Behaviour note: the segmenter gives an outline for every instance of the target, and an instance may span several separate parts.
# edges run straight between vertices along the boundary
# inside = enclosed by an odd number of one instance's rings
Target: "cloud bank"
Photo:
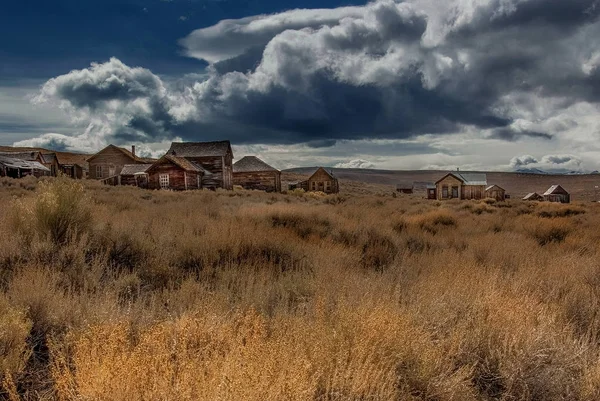
[[[569,120],[568,109],[577,104],[597,104],[600,100],[599,0],[450,0],[442,2],[434,0],[379,0],[360,7],[345,7],[327,10],[295,10],[226,21],[194,31],[180,41],[187,55],[210,62],[206,75],[194,82],[165,80],[145,68],[127,66],[116,58],[46,81],[36,101],[57,104],[77,121],[90,123],[86,131],[73,136],[48,134],[29,142],[40,145],[52,142],[69,148],[88,147],[103,143],[156,143],[176,137],[186,140],[212,140],[226,137],[239,144],[308,144],[315,147],[332,146],[338,141],[374,139],[402,140],[423,135],[444,135],[476,131],[482,139],[510,142],[525,140],[551,141],[572,127],[556,119]]]

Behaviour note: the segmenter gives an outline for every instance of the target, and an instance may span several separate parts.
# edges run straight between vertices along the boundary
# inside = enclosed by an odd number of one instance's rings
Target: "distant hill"
[[[548,172],[540,173],[534,173],[529,172],[486,172],[488,184],[496,184],[504,188],[514,198],[520,199],[528,193],[533,192],[544,193],[551,185],[560,184],[571,193],[573,201],[589,201],[595,198],[595,186],[600,186],[600,174],[596,173],[558,174]],[[416,182],[434,182],[443,177],[449,171],[421,170],[413,170],[409,171],[395,170],[355,169],[327,168],[335,174],[341,181],[341,189],[344,190],[344,182],[361,182],[369,184],[377,184],[386,188],[390,191],[394,191],[397,183]],[[294,176],[307,176],[313,173],[318,167],[304,167],[284,170],[285,173]]]

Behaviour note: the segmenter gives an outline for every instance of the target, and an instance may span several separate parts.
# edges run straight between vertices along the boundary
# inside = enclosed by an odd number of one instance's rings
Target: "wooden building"
[[[148,178],[148,189],[189,190],[202,188],[202,178],[204,171],[201,167],[184,158],[167,154],[151,165],[146,171]]]
[[[495,185],[488,186],[485,191],[485,197],[494,199],[498,201],[504,201],[506,198],[506,192],[503,188],[499,186],[494,184]]]
[[[135,146],[133,146],[131,151],[111,144],[87,159],[89,166],[89,178],[100,180],[118,176],[125,165],[132,164],[147,164],[147,161],[135,155]]]
[[[63,152],[57,152],[54,154],[58,171],[62,174],[74,179],[80,179],[87,178],[89,174],[88,161],[89,155],[80,154]],[[49,155],[44,155],[45,158]]]
[[[315,191],[323,192],[327,194],[338,193],[339,191],[339,184],[338,180],[331,171],[327,171],[324,167],[319,167],[307,181],[302,186],[305,190],[310,192]]]
[[[570,194],[563,188],[559,185],[552,185],[543,195],[545,201],[551,202],[566,203],[570,203]]]
[[[521,199],[524,201],[543,201],[544,199],[545,198],[541,195],[535,192],[527,194],[527,195]]]
[[[46,176],[50,176],[51,172],[47,167],[36,161],[29,161],[18,158],[4,156],[0,156],[0,176],[16,178],[22,178],[26,176],[33,176],[37,177]]]
[[[459,199],[463,200],[468,199],[483,199],[485,196],[485,192],[487,185],[487,176],[483,173],[466,173],[452,172],[447,174],[435,183],[436,187],[436,195],[438,200],[453,199]]]
[[[0,152],[0,156],[3,156],[16,159],[20,159],[24,161],[38,162],[44,166],[46,162],[44,159],[43,154],[39,151],[15,151],[13,152]]]
[[[233,189],[233,153],[229,141],[218,141],[216,142],[173,142],[167,154],[178,157],[182,157],[195,164],[211,174],[212,180],[217,187],[230,190]]]
[[[413,194],[414,190],[414,185],[409,183],[401,183],[396,185],[396,191],[403,194]]]
[[[254,156],[246,156],[233,164],[233,184],[241,186],[245,189],[263,190],[269,192],[281,192],[281,172]]]
[[[148,169],[154,164],[132,164],[128,165],[124,165],[118,177],[116,185],[122,185],[135,186],[143,188],[148,188]]]

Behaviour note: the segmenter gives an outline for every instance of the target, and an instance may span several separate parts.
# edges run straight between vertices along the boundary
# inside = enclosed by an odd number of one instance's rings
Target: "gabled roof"
[[[39,157],[40,153],[39,151],[28,151],[24,152],[0,152],[0,156],[2,156],[19,159],[27,161],[37,161]]]
[[[10,168],[31,169],[40,170],[49,172],[51,170],[36,161],[30,161],[17,158],[9,157],[0,155],[0,164]]]
[[[486,191],[492,190],[495,187],[499,189],[504,191],[504,188],[503,188],[496,184],[495,184],[488,186],[486,189]]]
[[[149,167],[147,171],[151,169],[155,166],[163,164],[167,161],[177,166],[186,171],[201,173],[205,172],[202,168],[195,164],[182,157],[175,156],[168,154],[162,157],[157,161]]]
[[[166,154],[182,157],[207,157],[224,156],[232,152],[230,143],[227,139],[226,141],[200,142],[172,142],[171,146]]]
[[[331,179],[336,179],[332,171],[329,171],[322,167],[319,167],[309,178],[309,180],[319,172],[322,171],[326,173]]]
[[[90,161],[100,154],[107,150],[108,149],[115,149],[119,151],[128,157],[133,161],[142,163],[144,160],[134,155],[127,149],[113,145],[114,144],[110,144],[95,154],[91,156],[86,161]]]
[[[42,158],[45,164],[52,164],[57,158],[55,153],[42,153]]]
[[[522,200],[528,200],[534,198],[538,198],[542,197],[542,196],[535,192],[527,194],[524,198],[523,196]]]
[[[450,172],[440,179],[441,180],[436,181],[436,184],[444,179],[449,176],[453,176],[454,177],[463,183],[463,185],[468,185],[487,186],[487,177],[485,173],[470,173]]]
[[[120,173],[120,175],[134,175],[140,173],[144,173],[153,165],[151,164],[127,164],[129,165],[124,165]]]
[[[544,196],[551,195],[558,192],[559,193],[567,194],[568,192],[558,184],[554,184],[556,185],[553,185],[543,194]]]
[[[279,171],[258,158],[254,156],[246,156],[233,164],[233,173],[252,172],[264,172],[268,171],[273,172],[277,172]]]

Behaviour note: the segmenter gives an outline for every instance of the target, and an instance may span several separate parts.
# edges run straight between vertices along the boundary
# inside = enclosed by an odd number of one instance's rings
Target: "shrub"
[[[27,317],[24,311],[10,306],[7,299],[0,294],[0,394],[2,394],[2,384],[3,380],[12,380],[13,375],[17,375],[21,373],[25,367],[25,364],[31,353],[31,351],[27,343],[27,338],[32,327],[32,323]],[[9,375],[8,379],[2,376]]]
[[[444,209],[429,212],[415,218],[415,220],[418,226],[425,231],[435,234],[438,232],[438,228],[443,227],[453,227],[457,225],[457,222],[455,218],[448,210]]]
[[[559,222],[543,222],[539,221],[531,230],[531,234],[536,240],[540,246],[543,246],[554,242],[559,243],[564,241],[571,230],[563,221]]]
[[[13,221],[17,229],[28,238],[35,236],[42,238],[48,238],[55,244],[63,244],[71,238],[77,238],[90,228],[92,219],[91,210],[89,206],[90,199],[86,194],[83,185],[72,179],[62,177],[50,181],[40,182],[36,198],[24,200],[18,200],[13,203]]]

